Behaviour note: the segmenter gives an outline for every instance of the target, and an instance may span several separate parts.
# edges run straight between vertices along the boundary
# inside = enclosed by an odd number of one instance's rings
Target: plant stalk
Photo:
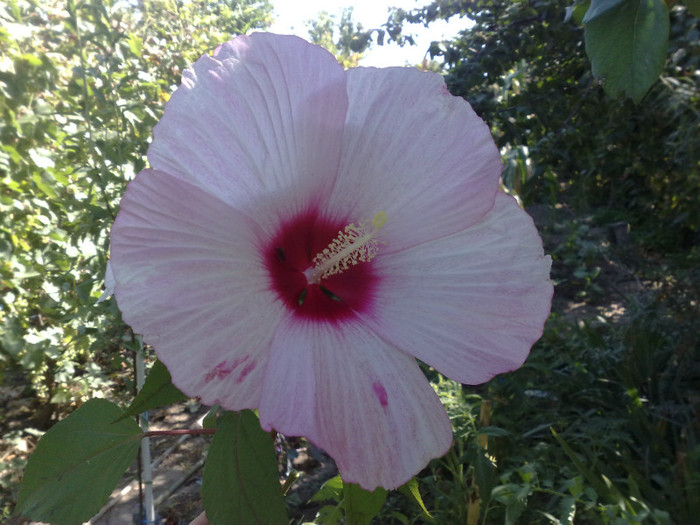
[[[153,485],[150,446],[150,439],[148,435],[148,411],[141,413],[140,420],[140,424],[141,428],[144,432],[141,442],[141,454],[142,476],[144,487],[144,498],[143,503],[147,525],[155,524],[155,513],[153,493]],[[143,344],[142,340],[139,336],[138,341],[139,347],[136,356],[136,377],[137,387],[140,392],[145,382],[145,368]]]

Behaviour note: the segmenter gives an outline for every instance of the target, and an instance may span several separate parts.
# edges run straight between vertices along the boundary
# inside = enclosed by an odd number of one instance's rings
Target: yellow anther
[[[381,212],[376,213],[372,220],[372,225],[375,229],[376,230],[380,230],[385,224],[387,220],[387,217],[385,212],[381,211]]]
[[[305,274],[309,283],[319,283],[321,279],[340,273],[361,262],[367,262],[375,257],[382,242],[376,238],[379,231],[385,224],[387,219],[385,212],[378,212],[372,220],[371,226],[365,221],[361,221],[358,227],[353,222],[345,227],[343,231],[339,231],[337,237],[323,250],[313,258],[314,267],[307,270]]]

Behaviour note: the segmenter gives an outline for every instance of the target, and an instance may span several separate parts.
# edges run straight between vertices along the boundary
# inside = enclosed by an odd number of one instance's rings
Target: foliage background
[[[19,388],[34,399],[13,412],[1,411],[4,447],[0,484],[4,497],[0,519],[7,517],[10,501],[16,498],[18,475],[23,462],[9,447],[25,449],[59,417],[90,397],[110,395],[123,398],[134,390],[130,370],[135,342],[112,300],[98,305],[108,253],[108,234],[126,183],[147,164],[145,156],[151,131],[185,67],[233,35],[269,26],[272,6],[266,1],[147,0],[130,3],[107,0],[57,0],[41,1],[10,0],[0,3],[0,114],[0,382],[8,396]]]
[[[592,74],[581,25],[574,19],[564,21],[568,3],[561,0],[441,0],[410,12],[395,10],[383,28],[362,28],[346,11],[335,29],[333,18],[323,17],[309,26],[311,39],[332,49],[346,65],[354,65],[372,40],[410,41],[410,24],[468,15],[476,26],[429,49],[434,62],[422,66],[443,71],[451,91],[468,99],[490,126],[504,157],[503,187],[518,196],[537,221],[554,260],[555,305],[544,335],[523,369],[476,388],[464,388],[427,371],[449,410],[457,437],[455,449],[420,475],[420,487],[437,523],[693,523],[700,510],[700,372],[698,302],[700,298],[700,28],[685,6],[671,7],[669,46],[662,75],[640,102],[608,96]],[[143,167],[150,133],[186,65],[231,36],[270,24],[269,2],[249,0],[64,1],[7,0],[0,5],[0,360],[0,400],[10,402],[19,390],[28,402],[1,413],[0,519],[6,519],[14,504],[21,468],[38,435],[90,397],[105,396],[125,402],[133,389],[130,370],[135,341],[112,300],[97,305],[108,251],[108,232],[126,183]],[[378,523],[430,522],[398,494],[390,494]]]

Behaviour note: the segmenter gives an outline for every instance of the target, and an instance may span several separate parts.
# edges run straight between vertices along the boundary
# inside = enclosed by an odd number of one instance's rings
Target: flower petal
[[[539,339],[550,310],[553,286],[549,278],[551,262],[549,256],[544,256],[541,241],[531,219],[510,196],[499,194],[494,207],[481,222],[455,235],[386,256],[379,255],[373,262],[381,283],[375,294],[375,310],[365,319],[381,337],[432,366],[447,376],[462,383],[477,384],[486,381],[495,375],[517,368],[523,363],[533,343]]]
[[[104,290],[103,292],[96,302],[96,303],[100,303],[108,299],[114,292],[114,288],[116,284],[110,262],[108,261],[106,266],[104,280]]]
[[[221,46],[213,57],[205,55],[183,74],[182,84],[167,103],[164,115],[154,129],[154,137],[148,156],[152,166],[196,185],[219,196],[228,203],[238,207],[254,206],[254,197],[283,189],[297,188],[309,204],[308,194],[321,195],[330,190],[336,176],[347,104],[346,82],[343,70],[330,53],[297,37],[256,33],[249,36],[239,36]]]
[[[502,166],[499,154],[487,126],[463,99],[449,94],[441,76],[409,68],[355,68],[347,71],[349,101],[340,172],[328,209],[340,217],[352,217],[356,219],[372,219],[377,212],[385,211],[388,220],[382,234],[391,241],[385,248],[386,252],[398,250],[459,231],[480,220],[493,205]]]
[[[452,438],[450,423],[443,407],[413,358],[388,345],[356,321],[332,324],[308,322],[291,317],[280,325],[273,342],[273,347],[266,371],[259,413],[262,426],[266,429],[274,428],[284,434],[305,436],[335,459],[344,481],[356,483],[369,490],[379,486],[391,489],[400,486],[426,466],[430,459],[441,456],[449,449]]]
[[[170,371],[175,385],[188,395],[200,396],[206,404],[218,404],[233,410],[257,407],[265,361],[275,327],[283,316],[282,308],[269,291],[268,278],[259,257],[257,226],[248,217],[195,186],[162,172],[147,170],[139,174],[128,186],[111,234],[111,266],[116,280],[115,295],[125,321],[151,345]]]

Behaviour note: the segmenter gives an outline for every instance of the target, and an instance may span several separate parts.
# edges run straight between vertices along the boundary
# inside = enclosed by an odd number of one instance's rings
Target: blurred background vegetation
[[[345,66],[356,65],[370,45],[410,44],[411,25],[468,15],[476,25],[451,39],[433,43],[421,68],[443,72],[451,92],[467,99],[490,126],[504,159],[503,184],[535,218],[554,261],[555,303],[545,333],[523,368],[475,388],[457,385],[427,371],[449,410],[457,437],[454,451],[421,473],[421,492],[437,523],[611,523],[695,524],[700,513],[700,152],[700,35],[698,20],[683,6],[672,6],[669,48],[664,71],[640,103],[609,97],[591,72],[580,24],[565,18],[567,0],[439,0],[413,11],[394,10],[382,28],[364,28],[345,10],[340,20],[324,15],[309,25],[309,38],[331,50]],[[0,522],[10,516],[25,459],[43,431],[93,395],[125,400],[133,393],[132,360],[136,344],[112,300],[98,304],[108,251],[108,233],[126,183],[143,167],[151,130],[186,66],[233,35],[269,26],[272,5],[258,0],[166,0],[123,2],[104,0],[3,0],[0,7],[0,338]],[[392,494],[377,523],[421,523],[430,521],[398,495]]]

